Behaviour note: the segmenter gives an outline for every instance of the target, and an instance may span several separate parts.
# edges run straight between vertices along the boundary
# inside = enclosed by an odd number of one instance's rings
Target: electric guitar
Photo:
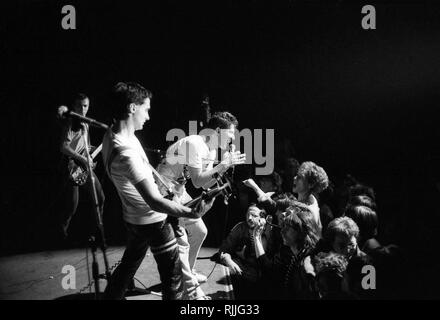
[[[223,195],[225,202],[231,196],[232,192],[232,183],[226,175],[214,174],[214,176],[217,181],[215,187],[208,189],[204,191],[197,197],[188,201],[185,196],[184,189],[184,185],[177,182],[173,180],[167,178],[158,173],[156,169],[150,166],[157,185],[161,194],[168,199],[189,207],[192,207],[198,203],[201,199],[208,201],[220,195]]]
[[[89,175],[89,172],[79,165],[72,159],[70,159],[68,165],[69,178],[70,180],[74,185],[79,186],[83,185],[87,180]],[[91,156],[92,161],[99,153],[102,149],[102,144],[100,144],[94,151],[91,155]],[[95,168],[96,164],[96,162],[94,162],[92,168],[93,169]]]

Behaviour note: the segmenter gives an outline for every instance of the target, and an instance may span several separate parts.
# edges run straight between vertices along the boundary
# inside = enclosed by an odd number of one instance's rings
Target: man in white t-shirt
[[[109,280],[105,292],[105,299],[122,299],[128,286],[143,260],[148,249],[150,247],[156,261],[162,284],[163,299],[180,299],[182,294],[181,288],[182,284],[181,262],[179,258],[179,253],[173,229],[166,220],[167,215],[178,217],[198,218],[209,210],[213,201],[206,204],[203,200],[193,209],[163,198],[154,180],[151,168],[147,157],[139,141],[135,135],[135,131],[142,129],[144,124],[149,118],[150,101],[152,94],[137,83],[118,83],[114,88],[112,96],[114,124],[104,135],[102,153],[107,172],[116,188],[122,203],[123,218],[128,232],[128,239],[127,246],[121,261]]]
[[[231,141],[235,139],[235,131],[238,125],[237,119],[230,112],[217,112],[210,119],[205,128],[201,131],[199,135],[191,135],[179,140],[169,147],[165,157],[157,169],[167,182],[174,186],[174,190],[180,197],[181,203],[185,203],[191,200],[190,196],[186,193],[184,185],[189,178],[196,188],[208,188],[214,185],[217,181],[214,177],[215,173],[223,173],[231,167],[236,165],[245,163],[245,154],[242,154],[238,151],[227,152],[220,163],[214,167],[213,165],[217,157],[217,148],[226,151],[230,145]],[[197,257],[204,240],[207,234],[207,229],[202,219],[181,218],[179,223],[187,229],[188,237],[188,244],[183,243],[178,245],[189,246],[189,266],[199,282],[206,282],[206,276],[195,273],[194,268]]]

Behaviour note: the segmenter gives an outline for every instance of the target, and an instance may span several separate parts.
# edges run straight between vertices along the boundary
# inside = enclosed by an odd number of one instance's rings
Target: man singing
[[[179,140],[169,147],[167,151],[166,156],[158,167],[159,173],[174,186],[176,193],[180,195],[182,204],[192,199],[187,193],[184,186],[187,180],[190,179],[196,188],[208,188],[214,185],[217,181],[214,177],[215,173],[223,173],[233,166],[245,163],[246,157],[238,151],[234,151],[230,152],[226,151],[231,143],[235,138],[235,131],[238,125],[238,122],[235,116],[228,112],[217,112],[211,117],[204,130],[198,135],[191,135]],[[190,268],[199,283],[206,281],[206,276],[196,273],[194,269],[195,263],[201,247],[207,234],[207,228],[201,218],[195,219],[185,217],[180,219],[180,224],[188,231],[188,243],[179,243],[179,245],[189,247],[188,259]],[[225,152],[224,160],[214,167],[213,165],[217,156],[217,149],[219,148]]]

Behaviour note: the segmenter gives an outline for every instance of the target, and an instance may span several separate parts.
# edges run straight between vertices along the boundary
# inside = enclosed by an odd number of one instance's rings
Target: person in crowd
[[[316,287],[320,300],[340,300],[353,299],[354,297],[347,291],[347,287],[344,282],[348,262],[344,256],[333,252],[327,253],[322,252],[314,257],[312,261],[316,275],[315,282]]]
[[[354,206],[353,205],[348,207],[345,211],[345,216],[350,218],[356,223],[359,228],[359,246],[363,252],[368,253],[372,250],[381,246],[379,242],[376,239],[378,231],[378,218],[376,212],[367,206],[362,206],[360,205]]]
[[[313,162],[308,161],[301,164],[298,170],[297,174],[294,178],[292,192],[297,195],[298,201],[306,204],[312,213],[320,231],[322,228],[318,202],[315,196],[327,188],[329,183],[328,177],[324,169]],[[268,212],[274,212],[276,209],[276,203],[257,185],[253,179],[244,180],[245,185],[253,189],[256,193],[258,197],[258,200]]]
[[[283,220],[281,232],[284,246],[272,257],[265,251],[263,243],[263,232],[265,224],[265,220],[263,220],[260,226],[254,230],[254,239],[256,256],[265,274],[267,283],[271,283],[271,298],[280,299],[313,299],[317,297],[314,285],[314,270],[311,262],[310,255],[313,251],[319,239],[319,234],[318,227],[311,211],[305,206],[294,205],[289,208],[286,218]]]
[[[247,211],[246,220],[239,223],[232,229],[222,244],[219,249],[219,254],[221,263],[228,267],[232,275],[234,291],[238,299],[249,299],[261,297],[260,287],[259,283],[261,279],[261,271],[256,258],[254,247],[254,229],[258,227],[261,219],[265,217],[264,210],[258,208],[255,204],[251,204]],[[266,253],[268,241],[267,233],[263,233],[261,240]]]
[[[349,188],[349,198],[352,197],[361,195],[365,195],[367,196],[375,202],[376,200],[376,196],[373,188],[363,184],[359,183],[357,183]]]

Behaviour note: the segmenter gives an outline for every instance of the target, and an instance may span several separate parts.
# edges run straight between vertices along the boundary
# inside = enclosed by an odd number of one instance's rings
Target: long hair
[[[313,194],[317,195],[328,187],[329,183],[329,179],[324,169],[313,162],[307,161],[301,164],[296,175],[304,177],[311,188]]]
[[[284,219],[284,223],[290,226],[296,230],[299,234],[298,243],[298,249],[302,250],[304,249],[308,252],[314,249],[320,237],[318,225],[316,223],[312,213],[307,207],[299,206],[297,203],[287,209],[288,216]]]

